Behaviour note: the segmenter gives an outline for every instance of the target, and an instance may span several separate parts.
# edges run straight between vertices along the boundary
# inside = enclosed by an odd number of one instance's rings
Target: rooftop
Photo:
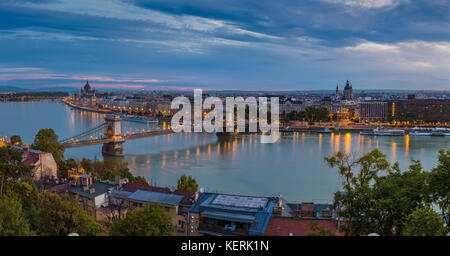
[[[345,235],[337,230],[337,222],[330,220],[309,220],[292,218],[278,217],[272,217],[269,222],[264,234],[266,236],[306,236],[310,233],[318,233],[310,229],[310,223],[313,221],[317,223],[319,227],[323,227],[329,230],[335,234],[335,236],[341,236]]]
[[[273,209],[276,204],[276,201],[266,197],[253,197],[249,196],[233,195],[210,193],[201,193],[197,201],[192,206],[189,211],[193,213],[202,213],[202,216],[208,218],[250,224],[249,235],[263,235],[272,214]]]
[[[193,201],[192,199],[194,194],[192,191],[176,190],[173,191],[166,187],[162,187],[150,186],[142,184],[138,184],[134,183],[135,184],[128,184],[124,186],[123,190],[126,191],[131,192],[135,192],[138,190],[143,190],[157,192],[172,194],[180,195],[184,196],[180,203],[184,205],[192,205]]]
[[[269,200],[267,198],[257,197],[240,196],[232,195],[217,195],[213,201],[210,203],[213,204],[227,206],[237,207],[252,208],[264,208]]]
[[[105,193],[112,191],[114,189],[115,185],[109,184],[102,182],[96,182],[89,186],[89,190],[83,190],[83,186],[75,186],[70,188],[70,191],[81,196],[86,197],[93,199],[98,196]],[[92,193],[90,193],[90,189],[91,189],[93,188],[96,190]]]
[[[48,153],[38,150],[28,149],[23,147],[17,146],[12,146],[13,149],[18,150],[23,152],[23,159],[22,164],[26,166],[28,166],[33,165],[37,163],[39,159],[39,155],[42,154],[46,154]]]
[[[178,206],[183,198],[183,196],[181,195],[172,194],[142,190],[138,190],[127,197],[129,198],[127,199],[134,201],[148,203],[148,202],[155,203],[159,203],[166,206]]]

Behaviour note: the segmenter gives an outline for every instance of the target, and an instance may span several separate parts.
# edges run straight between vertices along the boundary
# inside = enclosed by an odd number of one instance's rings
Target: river
[[[192,175],[198,182],[200,186],[212,191],[249,195],[274,196],[281,195],[288,200],[294,202],[310,201],[319,202],[331,202],[335,191],[339,189],[341,181],[336,170],[328,167],[323,160],[323,156],[329,156],[340,150],[357,156],[377,147],[386,154],[391,162],[397,161],[403,169],[407,168],[411,159],[421,160],[425,169],[432,169],[436,163],[437,150],[441,148],[450,149],[450,137],[413,136],[389,137],[362,136],[356,133],[339,133],[327,134],[305,133],[283,134],[278,142],[273,144],[260,144],[258,134],[242,135],[221,140],[212,134],[182,133],[131,140],[124,142],[125,158],[133,174],[145,177],[154,184],[162,186],[174,186],[179,176],[183,174]],[[73,136],[103,123],[103,114],[75,110],[57,101],[47,100],[43,101],[17,102],[0,102],[0,137],[19,134],[25,143],[31,143],[38,130],[44,128],[53,128],[60,139]],[[102,159],[101,144],[77,148],[66,149],[65,157],[79,159],[85,157]],[[141,126],[145,128],[145,124],[127,123],[127,126]]]

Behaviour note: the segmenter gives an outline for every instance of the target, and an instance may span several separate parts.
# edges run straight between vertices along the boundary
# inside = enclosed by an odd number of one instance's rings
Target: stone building
[[[77,91],[74,95],[74,100],[85,105],[96,105],[100,102],[98,102],[99,99],[95,90],[93,89],[92,88],[88,81],[87,80],[85,86]]]
[[[45,152],[37,150],[30,149],[27,147],[13,146],[12,148],[23,152],[23,159],[22,164],[26,166],[34,166],[31,172],[31,176],[33,181],[37,182],[44,178],[50,178],[54,179],[57,178],[57,172],[58,168],[52,154]]]
[[[343,100],[353,100],[354,96],[353,93],[352,84],[351,86],[349,82],[347,79],[346,84],[343,91]]]

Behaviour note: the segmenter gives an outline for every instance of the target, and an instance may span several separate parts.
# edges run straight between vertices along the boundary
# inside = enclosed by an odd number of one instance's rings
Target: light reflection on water
[[[193,175],[202,187],[209,187],[210,191],[219,191],[229,193],[272,196],[280,194],[291,201],[331,201],[334,192],[339,188],[340,182],[336,171],[327,167],[323,160],[323,156],[329,156],[340,150],[357,155],[365,153],[376,147],[386,153],[390,161],[399,161],[401,168],[406,168],[411,158],[421,160],[426,169],[432,168],[436,162],[436,153],[439,148],[450,149],[450,137],[406,136],[396,137],[366,136],[355,133],[341,133],[321,134],[302,132],[283,134],[278,142],[273,144],[260,144],[258,135],[252,134],[235,136],[219,140],[215,135],[191,133],[185,134],[175,134],[131,140],[124,143],[126,156],[124,157],[133,173],[140,176],[144,176],[155,184],[169,186],[174,185],[181,174]],[[11,103],[0,103],[0,135],[20,134],[24,140],[29,143],[39,129],[52,127],[61,138],[73,136],[103,123],[103,114],[92,113],[72,110],[61,103],[43,101],[41,102]],[[79,148],[67,149],[66,156],[80,159],[84,157],[101,159],[101,144]],[[127,123],[128,127],[135,126],[141,129],[148,129],[147,124]]]

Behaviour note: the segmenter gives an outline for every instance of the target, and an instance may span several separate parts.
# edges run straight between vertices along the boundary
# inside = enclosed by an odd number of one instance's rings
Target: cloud
[[[217,19],[213,19],[190,15],[175,15],[140,7],[124,1],[116,0],[79,0],[75,1],[71,0],[61,0],[54,2],[46,2],[40,3],[26,2],[19,5],[23,7],[30,8],[47,10],[59,12],[64,12],[82,15],[133,21],[142,21],[155,23],[171,29],[182,30],[189,30],[201,32],[215,32],[223,30],[229,33],[243,35],[247,35],[252,37],[268,39],[281,39],[281,37],[274,36],[248,30],[242,28],[237,24]]]
[[[154,39],[148,38],[128,38],[122,37],[116,38],[112,37],[90,36],[83,36],[70,34],[64,31],[47,31],[24,29],[15,29],[11,30],[0,30],[0,39],[44,40],[45,41],[62,41],[66,42],[79,41],[103,41],[123,43],[138,45],[156,45],[166,47],[171,47],[168,49],[186,53],[201,54],[205,53],[204,49],[208,46],[215,46],[219,45],[228,46],[250,46],[256,42],[250,42],[228,39],[217,37],[211,37],[188,35],[180,35],[176,38],[171,37],[167,38]],[[165,48],[166,51],[169,50]]]
[[[116,82],[121,83],[125,82],[140,83],[162,83],[171,81],[173,80],[149,79],[142,79],[120,78],[116,78],[104,76],[80,75],[75,75],[52,73],[29,73],[29,71],[38,71],[44,69],[38,68],[0,68],[0,81],[26,80],[74,80],[79,81],[88,80],[98,82]]]
[[[17,67],[13,68],[9,67],[0,67],[0,73],[17,73],[30,72],[43,71],[46,70],[42,68],[28,67]]]
[[[359,7],[371,9],[372,8],[394,7],[400,3],[406,1],[400,0],[321,0],[330,3],[336,4],[340,4],[352,7]]]
[[[360,58],[365,58],[368,60],[374,61],[380,65],[384,65],[388,64],[388,67],[407,70],[411,71],[416,70],[430,69],[443,70],[447,70],[447,74],[450,73],[450,42],[446,42],[408,41],[409,42],[386,43],[362,42],[354,46],[342,47],[343,51],[350,54],[356,54]]]
[[[352,46],[344,47],[345,50],[352,51],[362,52],[377,53],[394,53],[399,51],[398,46],[394,45],[385,44],[381,44],[372,42],[365,42],[359,44],[355,46]]]

